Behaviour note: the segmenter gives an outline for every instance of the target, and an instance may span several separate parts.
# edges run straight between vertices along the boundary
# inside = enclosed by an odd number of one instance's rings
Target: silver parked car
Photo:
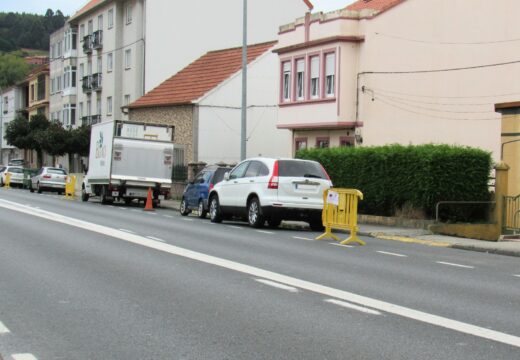
[[[35,176],[31,177],[30,187],[30,191],[34,193],[35,189],[38,193],[42,193],[42,191],[55,191],[60,194],[64,193],[67,175],[67,173],[64,169],[60,168],[50,167],[42,167]]]
[[[11,174],[10,183],[11,186],[18,186],[22,187],[23,185],[23,167],[19,166],[3,166],[5,167],[0,167],[0,186],[4,186],[6,182],[6,174],[9,173]]]

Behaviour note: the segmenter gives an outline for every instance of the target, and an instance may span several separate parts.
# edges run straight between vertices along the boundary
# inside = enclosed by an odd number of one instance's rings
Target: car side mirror
[[[227,171],[224,175],[224,180],[227,181],[230,179],[230,173],[228,172]]]

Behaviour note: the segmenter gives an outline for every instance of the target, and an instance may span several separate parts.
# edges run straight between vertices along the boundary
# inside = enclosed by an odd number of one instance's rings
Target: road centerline
[[[47,211],[30,208],[18,203],[0,199],[0,207],[21,213],[41,218],[121,240],[130,243],[215,266],[279,283],[352,303],[417,321],[434,325],[448,329],[520,348],[520,337],[436,315],[365,296],[300,279],[252,266],[190,250],[169,244],[157,242],[138,235],[127,233],[105,226]]]
[[[449,266],[462,268],[473,269],[476,267],[472,266],[471,266],[459,264],[447,262],[439,261],[436,262],[436,263]]]
[[[375,315],[382,315],[381,312],[364,307],[346,302],[334,299],[325,299],[324,301],[328,303],[334,304],[342,307],[347,308],[365,313]]]
[[[256,279],[254,280],[265,285],[276,288],[288,291],[294,293],[298,292],[298,289],[294,287],[285,285],[280,283],[264,279]]]
[[[376,252],[384,255],[388,255],[398,257],[409,257],[406,255],[395,253],[383,251],[376,251]]]

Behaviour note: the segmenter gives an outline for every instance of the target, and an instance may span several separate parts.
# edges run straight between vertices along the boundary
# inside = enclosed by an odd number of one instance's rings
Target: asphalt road
[[[520,359],[520,266],[518,258],[364,238],[366,247],[342,247],[332,241],[312,241],[319,233],[285,230],[255,230],[242,223],[213,224],[193,216],[183,217],[169,210],[145,212],[140,208],[121,205],[104,206],[95,200],[86,203],[64,200],[61,196],[0,189],[0,358],[20,360],[45,359],[427,359]]]

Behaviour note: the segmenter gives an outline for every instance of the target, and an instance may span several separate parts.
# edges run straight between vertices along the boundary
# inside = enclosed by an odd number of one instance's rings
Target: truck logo
[[[96,142],[96,148],[95,155],[96,159],[103,158],[107,157],[106,156],[106,145],[104,145],[103,137],[103,133],[101,131],[99,134],[99,138]]]

